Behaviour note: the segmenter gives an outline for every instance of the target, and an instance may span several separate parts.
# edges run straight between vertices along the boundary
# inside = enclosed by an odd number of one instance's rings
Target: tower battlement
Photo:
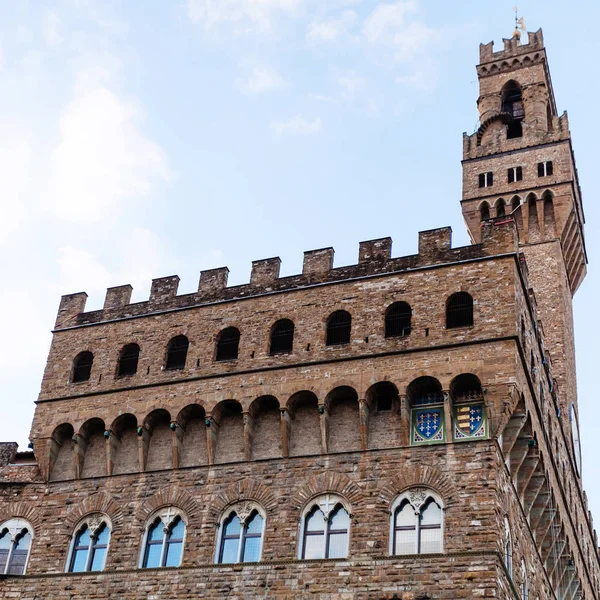
[[[249,283],[235,286],[227,287],[229,268],[223,267],[201,271],[197,293],[177,295],[180,278],[176,275],[153,279],[149,299],[141,302],[130,303],[133,288],[129,284],[108,288],[102,310],[84,312],[88,293],[82,292],[62,296],[55,325],[56,330],[160,312],[188,308],[198,305],[233,300],[313,286],[322,285],[393,272],[407,271],[513,252],[517,249],[516,231],[512,219],[496,219],[482,228],[481,243],[465,247],[451,248],[451,227],[419,232],[418,254],[395,258],[391,257],[392,239],[388,237],[360,242],[358,264],[333,268],[334,249],[330,247],[304,252],[302,274],[280,277],[281,258],[275,257],[253,261]]]
[[[544,43],[542,30],[541,28],[534,32],[528,32],[528,44],[521,43],[520,37],[514,36],[510,38],[503,38],[503,42],[504,46],[502,50],[494,52],[494,41],[484,44],[480,44],[480,66],[493,61],[525,55],[533,51],[544,51]]]

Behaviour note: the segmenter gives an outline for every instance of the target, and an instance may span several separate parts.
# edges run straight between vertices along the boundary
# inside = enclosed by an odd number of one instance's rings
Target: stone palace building
[[[360,242],[357,264],[334,268],[332,247],[305,252],[302,274],[280,278],[280,259],[254,260],[249,284],[227,287],[228,268],[202,271],[197,292],[178,296],[178,276],[154,279],[148,301],[131,303],[131,286],[109,288],[102,311],[85,312],[86,293],[62,296],[30,435],[32,450],[19,452],[16,443],[0,444],[0,597],[28,600],[111,599],[398,599],[600,600],[599,546],[582,486],[572,309],[572,298],[586,274],[584,215],[567,114],[558,114],[541,29],[521,41],[518,31],[496,51],[492,43],[481,45],[478,68],[480,125],[475,133],[463,136],[463,213],[473,244],[453,249],[449,227],[418,233],[418,255],[391,257],[391,238]]]

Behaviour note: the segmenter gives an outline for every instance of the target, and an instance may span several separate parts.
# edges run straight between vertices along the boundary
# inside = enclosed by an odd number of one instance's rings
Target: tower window
[[[542,177],[551,176],[553,173],[553,165],[552,161],[546,161],[538,163],[538,177]]]
[[[398,302],[393,304],[387,309],[385,317],[385,337],[401,337],[408,336],[411,331],[411,317],[412,311],[410,305],[405,302]]]
[[[522,181],[523,177],[522,166],[517,166],[519,167],[512,167],[508,169],[508,183],[512,183],[518,181]]]
[[[487,173],[483,173],[479,174],[479,187],[482,188],[491,187],[493,184],[493,172],[485,172]]]
[[[510,80],[504,87],[502,91],[502,112],[508,114],[511,118],[507,126],[507,139],[512,139],[522,137],[523,133],[522,126],[522,121],[525,115],[521,88],[516,81]]]
[[[345,344],[350,342],[351,334],[351,315],[347,312],[343,310],[338,310],[331,314],[327,321],[326,332],[326,345],[328,346]]]
[[[185,367],[189,343],[188,338],[182,334],[171,339],[168,345],[167,352],[167,356],[165,368],[171,370],[182,369]]]
[[[240,333],[238,329],[234,327],[229,327],[220,332],[217,342],[216,360],[219,361],[230,360],[234,360],[238,358],[239,345],[240,337]]]
[[[294,323],[288,319],[281,319],[274,324],[271,331],[270,355],[289,353],[292,352],[293,347],[294,329]]]
[[[446,312],[446,325],[447,329],[465,327],[473,325],[473,298],[466,292],[457,292],[448,298]]]
[[[73,366],[72,382],[77,383],[87,381],[90,379],[93,362],[93,354],[87,350],[77,355],[74,361]]]
[[[123,348],[119,360],[118,373],[118,377],[134,375],[137,371],[140,349],[139,345],[135,343],[127,345]]]

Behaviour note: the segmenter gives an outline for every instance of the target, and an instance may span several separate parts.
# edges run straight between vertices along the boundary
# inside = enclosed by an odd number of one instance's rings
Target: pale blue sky
[[[194,0],[184,1],[0,0],[0,263],[4,285],[0,289],[0,309],[5,316],[0,354],[0,440],[16,440],[25,448],[60,294],[86,290],[89,309],[100,308],[106,286],[132,283],[136,300],[147,299],[151,278],[177,273],[181,278],[180,292],[195,291],[200,269],[229,265],[231,284],[248,281],[251,260],[280,255],[283,275],[300,272],[303,250],[334,245],[336,266],[357,262],[358,241],[391,235],[395,257],[415,253],[418,231],[451,224],[456,246],[469,243],[460,212],[462,131],[473,132],[476,122],[478,44],[512,34],[513,1],[450,2],[439,0]],[[595,514],[600,515],[600,464],[596,428],[600,418],[594,375],[600,326],[597,308],[600,212],[593,194],[597,138],[598,71],[593,43],[600,14],[598,3],[528,0],[519,4],[530,31],[543,26],[559,111],[568,109],[586,210],[589,273],[575,300],[585,485]]]

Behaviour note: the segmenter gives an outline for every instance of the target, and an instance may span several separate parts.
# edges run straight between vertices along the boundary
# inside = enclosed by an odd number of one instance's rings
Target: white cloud
[[[342,73],[338,73],[336,77],[336,81],[343,90],[346,96],[351,96],[362,89],[364,89],[366,85],[365,79],[361,77],[354,72],[344,72]]]
[[[306,36],[308,40],[316,40],[328,42],[336,40],[343,35],[356,23],[357,17],[356,13],[351,10],[345,10],[339,18],[316,22],[309,24]]]
[[[237,87],[246,93],[251,94],[259,94],[285,88],[290,85],[281,75],[271,68],[265,67],[254,67],[249,75],[242,79],[238,79],[236,82]]]
[[[60,140],[51,157],[48,207],[58,216],[67,220],[80,223],[90,223],[99,221],[119,211],[123,202],[146,195],[155,179],[168,179],[169,174],[164,153],[158,145],[144,136],[137,128],[136,123],[140,118],[140,111],[135,105],[123,102],[111,91],[105,87],[100,86],[87,90],[78,90],[74,98],[64,110],[60,118]]]
[[[267,31],[271,30],[274,13],[283,12],[292,12],[304,0],[188,0],[187,4],[189,16],[192,22],[202,24],[207,31],[223,25],[231,25],[236,33],[246,33],[256,31]]]
[[[64,41],[64,37],[60,34],[60,30],[62,23],[61,19],[53,12],[48,11],[44,16],[42,24],[42,31],[45,42],[50,46],[54,48],[58,46]]]
[[[316,118],[315,120],[311,121],[306,120],[302,115],[299,114],[294,117],[286,121],[274,121],[270,123],[270,127],[279,137],[286,134],[303,135],[313,135],[318,133],[321,129],[321,118]]]
[[[416,11],[417,5],[416,0],[400,0],[392,4],[380,4],[365,21],[363,28],[365,39],[372,45],[382,45],[391,48],[396,59],[400,61],[409,61],[417,54],[426,49],[427,44],[431,43],[434,37],[434,31],[419,21],[408,22],[407,16]]]

